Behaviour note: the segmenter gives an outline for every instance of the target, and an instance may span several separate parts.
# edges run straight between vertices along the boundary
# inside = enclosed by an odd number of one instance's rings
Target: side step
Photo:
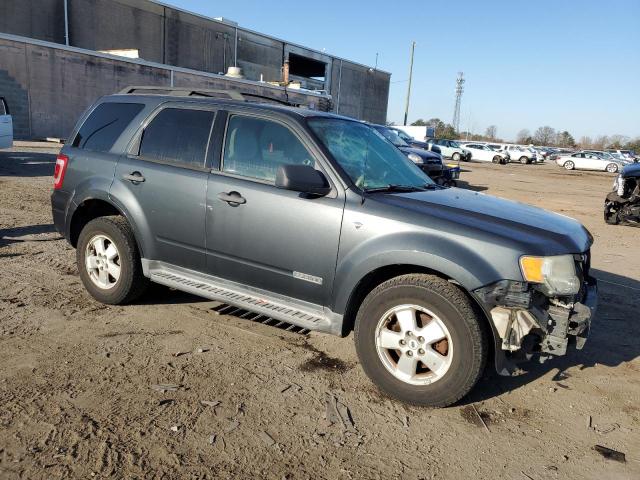
[[[257,313],[310,330],[321,331],[329,333],[339,333],[342,319],[332,313],[333,319],[327,316],[322,308],[311,304],[300,305],[299,301],[286,298],[277,298],[271,294],[265,292],[253,290],[239,284],[160,262],[143,259],[143,268],[146,274],[153,282],[210,299],[222,302]]]

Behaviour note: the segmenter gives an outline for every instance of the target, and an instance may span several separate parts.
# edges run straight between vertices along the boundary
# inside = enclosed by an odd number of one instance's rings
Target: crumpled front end
[[[537,354],[542,363],[552,356],[564,356],[571,345],[580,350],[585,345],[597,307],[597,281],[588,275],[589,263],[589,253],[582,255],[575,255],[576,263],[580,273],[581,286],[578,294],[567,297],[548,296],[531,283],[506,280],[478,289],[474,293],[484,305],[490,317],[496,338],[496,367],[500,375],[512,375],[521,373],[516,364],[521,361],[530,359]]]
[[[614,190],[607,195],[604,208],[604,218],[607,224],[633,226],[640,227],[640,173],[636,176],[627,176],[624,173],[618,176],[614,185]]]

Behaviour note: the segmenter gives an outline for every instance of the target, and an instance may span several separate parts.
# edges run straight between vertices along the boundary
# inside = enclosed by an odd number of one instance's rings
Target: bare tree
[[[491,140],[495,140],[497,133],[497,129],[496,125],[491,125],[487,127],[485,132],[485,136]]]
[[[531,138],[531,134],[529,130],[527,129],[523,129],[518,132],[516,139],[517,144],[523,144],[530,143],[529,141]]]
[[[617,134],[611,136],[607,145],[606,146],[610,148],[620,149],[621,148],[631,140],[628,136]]]
[[[533,136],[534,144],[545,146],[555,143],[556,137],[556,130],[549,126],[538,127]]]
[[[579,144],[582,149],[588,149],[592,148],[593,142],[590,136],[582,136],[580,139]]]
[[[609,140],[608,136],[604,135],[603,135],[596,137],[592,144],[592,148],[600,150],[604,149],[609,144]]]

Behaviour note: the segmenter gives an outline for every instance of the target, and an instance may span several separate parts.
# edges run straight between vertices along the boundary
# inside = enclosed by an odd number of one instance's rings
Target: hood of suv
[[[387,194],[378,196],[379,201],[431,217],[443,220],[450,224],[457,223],[471,231],[484,231],[494,238],[498,236],[518,244],[534,255],[558,255],[570,253],[580,253],[586,251],[592,243],[592,237],[582,224],[574,219],[525,204],[459,188],[449,188],[422,192]],[[423,225],[428,226],[428,218]]]
[[[398,148],[407,156],[410,152],[419,156],[427,163],[441,163],[442,159],[441,160],[441,155],[436,153],[418,148],[408,147],[402,146]]]

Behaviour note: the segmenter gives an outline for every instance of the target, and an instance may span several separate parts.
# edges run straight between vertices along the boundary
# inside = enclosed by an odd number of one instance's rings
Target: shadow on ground
[[[56,154],[52,153],[47,153],[24,151],[0,151],[0,177],[38,177],[53,176]]]
[[[488,190],[488,187],[487,187],[483,185],[472,185],[467,182],[463,180],[456,180],[457,186],[457,187],[470,190],[473,191],[480,192]]]
[[[0,229],[0,248],[14,243],[23,242],[36,242],[60,240],[62,238],[55,229],[53,224],[41,224],[39,225],[33,225]]]
[[[529,371],[519,377],[503,377],[496,374],[493,365],[489,365],[484,376],[468,397],[461,401],[460,405],[468,404],[484,400],[521,387],[555,370],[550,387],[570,388],[570,374],[565,371],[575,366],[582,370],[601,365],[608,367],[615,367],[640,357],[640,313],[638,309],[638,298],[640,298],[640,282],[630,278],[592,268],[591,274],[598,279],[599,295],[599,303],[597,312],[591,326],[590,336],[583,350],[570,349],[566,356],[552,358],[541,364],[535,358],[521,366]]]

